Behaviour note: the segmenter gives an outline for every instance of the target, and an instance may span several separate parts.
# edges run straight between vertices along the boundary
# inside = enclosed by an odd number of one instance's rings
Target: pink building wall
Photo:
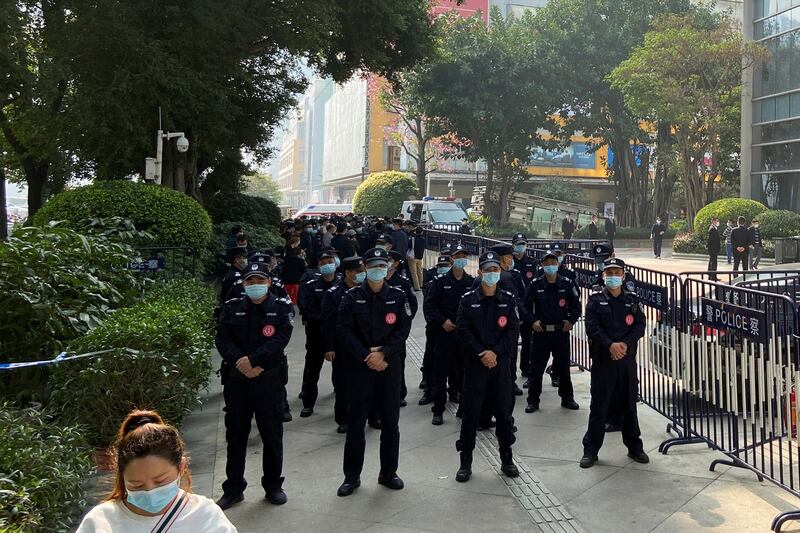
[[[437,5],[432,8],[432,14],[437,15],[450,11],[455,10],[462,16],[466,18],[471,16],[480,11],[485,22],[488,21],[489,0],[465,0],[461,5],[457,5],[456,0],[439,0]]]

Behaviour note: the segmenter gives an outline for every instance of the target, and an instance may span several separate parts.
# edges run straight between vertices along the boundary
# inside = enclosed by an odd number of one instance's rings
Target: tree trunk
[[[32,217],[43,205],[43,198],[44,188],[47,178],[49,167],[49,162],[36,165],[30,165],[30,172],[28,165],[25,165],[26,177],[28,192],[28,218]]]
[[[509,196],[511,177],[511,168],[505,156],[503,156],[499,165],[501,185],[500,186],[500,192],[498,196],[498,201],[496,206],[498,222],[502,228],[508,223],[508,218]]]
[[[486,175],[487,177],[484,198],[484,216],[487,216],[493,219],[496,219],[495,203],[493,198],[494,194],[494,188],[495,184],[494,180],[495,168],[495,162],[493,158],[487,158],[487,171]]]
[[[418,189],[423,195],[427,194],[427,160],[426,156],[427,140],[424,133],[422,119],[418,117],[414,119],[416,127],[417,153],[416,178]]]

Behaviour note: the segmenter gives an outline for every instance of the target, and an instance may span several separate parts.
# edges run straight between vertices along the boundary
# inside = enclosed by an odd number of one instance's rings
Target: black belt
[[[561,325],[542,325],[542,328],[544,332],[563,332],[563,324]]]

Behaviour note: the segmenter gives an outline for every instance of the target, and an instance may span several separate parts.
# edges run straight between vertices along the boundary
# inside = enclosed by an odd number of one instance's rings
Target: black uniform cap
[[[240,256],[247,256],[247,247],[241,246],[235,246],[227,249],[227,257],[230,259]]]
[[[602,257],[611,255],[613,252],[613,247],[608,243],[600,243],[594,246],[593,251],[595,257]]]
[[[514,235],[512,242],[514,244],[527,244],[527,239],[525,235],[521,233],[517,233],[519,234]]]
[[[342,261],[342,266],[344,270],[358,270],[363,263],[362,257],[357,256],[346,258]]]
[[[364,263],[367,265],[378,262],[382,263],[387,266],[388,262],[388,255],[385,249],[377,248],[372,248],[365,253],[363,257]]]
[[[381,234],[377,236],[375,240],[375,244],[386,244],[390,242],[390,239],[385,234]]]
[[[253,277],[261,277],[267,279],[271,279],[271,274],[268,269],[268,267],[265,263],[258,262],[249,264],[243,276],[243,281]]]
[[[560,244],[562,243],[551,243],[549,247],[549,251],[553,253],[564,252],[564,247]]]
[[[248,261],[250,262],[267,263],[271,262],[272,254],[264,252],[254,252],[248,255]]]
[[[505,243],[501,243],[493,246],[489,249],[494,253],[499,256],[512,255],[513,251],[511,245]]]
[[[451,257],[447,255],[440,255],[437,259],[436,267],[445,266],[450,266],[451,264]]]
[[[488,266],[500,266],[500,254],[494,250],[490,250],[481,255],[479,259],[479,268],[482,269]]]
[[[603,271],[611,268],[618,268],[625,269],[625,265],[624,261],[618,258],[609,258],[604,261],[603,266]]]
[[[388,257],[397,262],[401,262],[403,259],[403,255],[395,250],[391,250],[387,252]]]
[[[464,253],[469,254],[468,250],[465,246],[461,244],[458,244],[453,247],[450,250],[451,255],[454,255],[458,253]]]
[[[331,251],[322,251],[318,254],[318,258],[319,260],[326,259],[335,259],[337,256],[337,254]]]

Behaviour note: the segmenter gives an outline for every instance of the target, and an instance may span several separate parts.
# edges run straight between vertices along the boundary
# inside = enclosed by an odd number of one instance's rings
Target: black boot
[[[457,482],[466,482],[470,479],[471,475],[472,453],[461,451],[460,454],[460,467],[456,474],[455,478]]]
[[[514,464],[512,452],[509,448],[508,450],[500,450],[501,466],[501,470],[507,477],[513,478],[517,477],[519,473],[517,466]]]

